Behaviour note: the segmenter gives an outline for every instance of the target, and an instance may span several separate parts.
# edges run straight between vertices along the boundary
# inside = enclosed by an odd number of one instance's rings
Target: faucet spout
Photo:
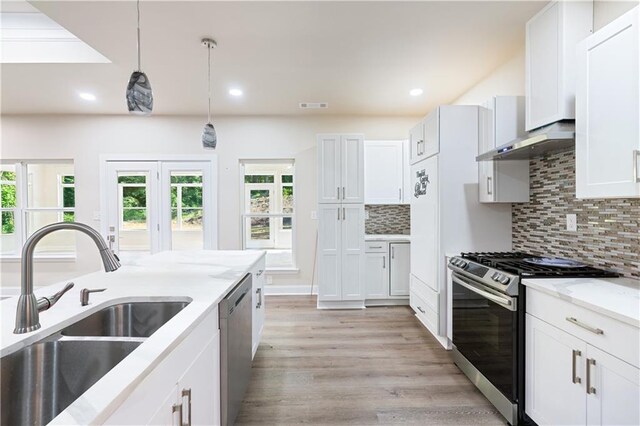
[[[109,248],[103,238],[96,230],[85,224],[74,222],[58,222],[44,227],[33,233],[26,242],[22,249],[21,280],[21,294],[19,298],[16,314],[16,325],[14,330],[14,334],[20,334],[30,332],[40,328],[38,302],[33,292],[33,257],[37,243],[44,237],[53,232],[60,230],[73,230],[81,232],[89,236],[94,242],[98,248],[106,272],[116,271],[121,265],[117,257]]]

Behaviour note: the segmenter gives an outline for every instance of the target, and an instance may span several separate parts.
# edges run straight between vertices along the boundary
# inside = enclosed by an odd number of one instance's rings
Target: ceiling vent
[[[303,102],[299,103],[299,108],[304,109],[324,109],[328,108],[328,103],[326,102]]]

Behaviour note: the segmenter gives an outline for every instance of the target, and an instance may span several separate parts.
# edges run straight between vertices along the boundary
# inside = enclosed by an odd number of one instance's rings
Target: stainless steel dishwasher
[[[221,334],[221,425],[233,425],[238,414],[251,376],[252,352],[252,275],[248,274],[219,304],[219,319]]]

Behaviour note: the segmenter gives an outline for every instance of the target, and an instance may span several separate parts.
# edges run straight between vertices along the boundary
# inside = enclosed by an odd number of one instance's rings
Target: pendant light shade
[[[146,74],[141,71],[141,59],[140,36],[140,0],[137,0],[137,70],[133,72],[127,85],[126,96],[128,111],[133,114],[144,115],[149,115],[153,109],[153,95],[150,83]]]
[[[217,45],[214,39],[205,38],[200,42],[207,48],[208,54],[208,121],[203,130],[202,137],[202,143],[204,148],[209,149],[215,149],[217,145],[217,135],[214,127],[211,121],[211,52]]]

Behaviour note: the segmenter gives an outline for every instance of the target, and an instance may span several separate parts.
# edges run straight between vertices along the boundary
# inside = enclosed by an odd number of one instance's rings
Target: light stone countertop
[[[62,297],[50,310],[40,313],[41,328],[33,332],[19,335],[13,334],[15,320],[17,296],[0,301],[0,356],[4,356],[43,338],[56,333],[67,326],[105,307],[118,303],[133,301],[191,301],[188,305],[167,323],[168,327],[163,326],[137,348],[57,417],[51,424],[93,424],[103,422],[126,398],[145,377],[187,336],[206,315],[213,311],[224,297],[251,269],[266,254],[262,251],[202,251],[164,252],[143,258],[112,273],[96,272],[69,280],[75,282],[75,287]],[[79,293],[82,288],[107,288],[105,292],[92,294],[89,305],[84,307],[80,305]],[[49,296],[65,286],[65,282],[35,289],[36,297]]]
[[[410,242],[410,235],[402,234],[366,234],[365,237],[365,241],[388,241],[392,242],[396,241],[401,242]]]
[[[524,285],[610,317],[636,327],[640,327],[640,280],[625,278],[608,278],[604,279],[592,278],[560,278],[556,279],[525,279],[521,281]]]

